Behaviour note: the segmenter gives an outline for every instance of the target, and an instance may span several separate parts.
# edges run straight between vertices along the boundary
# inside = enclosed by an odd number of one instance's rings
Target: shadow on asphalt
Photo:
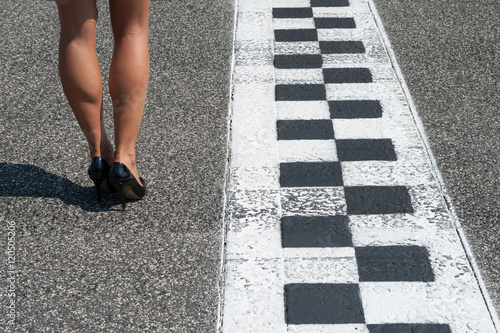
[[[73,182],[68,179],[46,171],[34,165],[6,163],[0,163],[0,197],[32,197],[55,198],[59,199],[67,205],[79,206],[82,210],[90,212],[98,212],[122,209],[112,209],[113,206],[119,205],[118,197],[115,195],[103,193],[102,203],[98,203],[94,186],[87,187],[81,186]]]

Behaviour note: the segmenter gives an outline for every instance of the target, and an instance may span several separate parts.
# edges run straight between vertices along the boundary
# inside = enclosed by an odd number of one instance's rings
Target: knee
[[[70,45],[76,47],[86,47],[95,45],[96,33],[96,20],[90,19],[78,24],[73,24],[61,25],[61,34],[60,36],[61,44]]]
[[[115,29],[114,32],[114,38],[115,42],[120,42],[125,40],[139,42],[144,41],[148,39],[148,29],[141,26],[128,26],[128,27],[121,29]]]

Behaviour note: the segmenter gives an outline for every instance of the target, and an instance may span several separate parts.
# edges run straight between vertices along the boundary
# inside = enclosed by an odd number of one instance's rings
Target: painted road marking
[[[484,296],[469,262],[455,224],[431,165],[425,143],[409,106],[411,98],[401,84],[391,62],[390,47],[377,24],[378,17],[370,0],[239,0],[235,41],[235,54],[232,90],[231,154],[228,205],[225,292],[222,315],[222,332],[369,332],[495,332],[494,315],[489,312]]]

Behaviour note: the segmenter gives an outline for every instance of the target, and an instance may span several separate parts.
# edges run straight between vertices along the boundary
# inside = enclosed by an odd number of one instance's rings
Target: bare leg
[[[135,160],[136,155],[135,149],[145,104],[149,73],[148,24],[149,0],[110,0],[111,20],[115,43],[109,78],[109,88],[112,100],[113,100],[116,148],[114,161],[124,163],[139,181]]]
[[[91,157],[97,156],[102,157],[109,162],[113,162],[113,148],[107,137],[102,120],[102,80],[95,50],[95,41],[97,14],[96,0],[57,0],[61,29],[59,52],[59,73],[64,92],[76,118],[88,142]]]

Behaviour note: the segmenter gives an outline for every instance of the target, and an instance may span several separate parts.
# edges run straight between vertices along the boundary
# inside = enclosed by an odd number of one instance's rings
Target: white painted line
[[[359,283],[358,272],[358,268],[354,256],[350,257],[334,258],[314,257],[310,258],[306,257],[290,258],[285,259],[285,283]],[[329,272],[329,274],[324,274],[324,272]]]
[[[365,186],[369,185],[378,186],[404,185],[408,186],[420,184],[432,184],[434,181],[433,175],[426,169],[427,165],[425,161],[415,159],[414,163],[410,164],[399,161],[394,162],[372,161],[350,162],[342,162],[342,172],[345,186]]]
[[[329,248],[284,248],[283,253],[284,258],[291,259],[299,259],[297,258],[310,259],[328,258],[333,259],[343,259],[347,258],[350,259],[354,258],[355,252],[353,247],[333,247]]]
[[[319,216],[342,215],[346,215],[346,205],[343,193],[344,193],[343,187],[329,187],[325,188],[281,188],[281,207],[283,216],[301,215],[304,216]]]
[[[239,40],[253,40],[260,39],[261,36],[266,35],[272,34],[271,19],[272,21],[272,13],[266,11],[262,12],[240,12],[238,18],[238,28],[236,32],[236,38]]]
[[[483,309],[473,306],[481,302],[480,297],[477,293],[471,293],[469,289],[449,289],[442,285],[404,282],[370,283],[360,283],[360,290],[365,312],[365,319],[368,324],[389,323],[401,322],[402,317],[405,322],[422,323],[445,323],[451,326],[452,332],[495,332],[490,322],[483,314]],[[461,308],[466,305],[467,311]],[[461,313],[460,318],[455,315]],[[457,298],[460,302],[456,302]]]
[[[324,82],[322,69],[275,69],[276,84],[323,84]]]
[[[336,150],[335,140],[283,140],[279,142],[280,162],[325,162],[338,161]]]
[[[365,325],[359,324],[341,324],[337,325],[289,325],[288,333],[308,333],[312,332],[319,333],[369,333],[369,332]]]
[[[221,261],[219,269],[222,280],[219,284],[217,291],[219,298],[217,313],[217,319],[216,328],[217,332],[222,332],[224,304],[225,296],[226,256],[226,248],[227,232],[226,217],[228,205],[229,182],[230,152],[230,145],[231,139],[230,135],[231,121],[233,113],[233,105],[232,100],[230,97],[228,108],[228,114],[226,126],[228,130],[227,137],[226,148],[227,152],[226,157],[225,172],[226,176],[224,180],[224,192],[222,204],[221,225],[222,223],[221,234],[220,255]],[[230,64],[231,68],[230,71],[229,96],[232,96],[233,84],[233,78],[236,60],[235,59],[236,33],[237,24],[238,2],[240,0],[234,0],[233,33],[233,46]]]
[[[272,0],[272,7],[275,8],[285,8],[290,7],[288,8],[303,7],[310,7],[310,1],[308,0]]]
[[[278,259],[263,259],[259,260],[247,259],[227,260],[226,265],[225,304],[223,322],[223,332],[250,332],[254,333],[263,332],[270,332],[285,333],[287,329],[284,316],[283,289],[283,278],[282,261]]]
[[[330,115],[328,103],[325,101],[296,101],[292,102],[286,101],[276,102],[277,111],[279,120],[289,120],[312,119],[330,119]]]
[[[369,9],[365,1],[349,0],[350,6],[348,7],[314,7],[313,9],[314,17],[340,17],[348,15],[363,14],[369,14]]]
[[[315,41],[311,42],[275,42],[275,54],[321,54],[319,43]]]
[[[297,18],[289,19],[285,19],[279,18],[281,19],[274,19],[273,22],[274,29],[315,29],[315,26],[313,18],[305,18],[295,19]]]

